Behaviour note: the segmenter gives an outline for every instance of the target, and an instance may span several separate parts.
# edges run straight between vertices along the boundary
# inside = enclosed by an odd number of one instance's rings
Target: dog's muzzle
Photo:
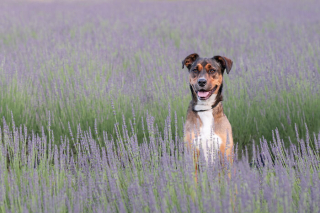
[[[216,85],[213,89],[208,91],[200,89],[200,90],[196,92],[199,99],[200,100],[207,100],[216,90],[218,86]]]

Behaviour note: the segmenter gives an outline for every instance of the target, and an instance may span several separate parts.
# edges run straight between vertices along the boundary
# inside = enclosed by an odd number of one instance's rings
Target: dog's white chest
[[[205,158],[206,162],[208,162],[209,161],[209,154],[211,159],[210,160],[212,161],[214,160],[216,156],[220,146],[222,142],[222,140],[219,136],[215,134],[214,129],[214,120],[212,112],[212,110],[207,110],[209,111],[198,112],[198,114],[201,120],[202,124],[202,125],[200,129],[199,136],[194,140],[195,144],[199,149],[201,145],[203,154]]]

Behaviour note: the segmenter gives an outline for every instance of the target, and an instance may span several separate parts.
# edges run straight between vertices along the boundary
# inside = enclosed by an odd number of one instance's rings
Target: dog
[[[218,55],[211,58],[201,58],[196,52],[186,57],[182,62],[182,69],[186,66],[189,72],[189,81],[192,98],[187,111],[187,116],[184,128],[184,138],[188,150],[193,150],[193,153],[197,174],[199,157],[203,155],[206,162],[219,160],[222,165],[224,165],[226,159],[231,165],[233,161],[233,142],[232,129],[229,121],[223,111],[223,107],[222,103],[223,75],[226,70],[228,75],[232,67],[233,62],[228,58]]]

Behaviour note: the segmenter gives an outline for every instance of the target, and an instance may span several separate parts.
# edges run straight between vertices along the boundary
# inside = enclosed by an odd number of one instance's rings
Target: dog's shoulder
[[[215,116],[214,115],[214,120],[215,126],[217,126],[218,128],[218,126],[225,129],[226,128],[230,128],[231,130],[231,125],[227,117],[224,113],[219,114],[221,115]]]
[[[227,134],[229,134],[229,137],[232,138],[232,128],[230,123],[226,115],[224,114],[220,116],[215,118],[214,121],[214,130],[217,135],[221,136],[226,137]]]
[[[186,130],[195,128],[195,125],[200,125],[199,121],[201,122],[199,118],[199,116],[194,110],[193,112],[193,108],[194,104],[193,101],[190,101],[187,111],[187,116],[186,120],[185,127]]]

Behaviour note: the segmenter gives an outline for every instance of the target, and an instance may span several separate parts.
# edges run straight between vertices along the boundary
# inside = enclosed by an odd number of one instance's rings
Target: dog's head
[[[182,62],[182,68],[187,67],[189,71],[189,77],[190,87],[193,94],[192,94],[197,100],[202,102],[208,100],[211,96],[215,95],[215,101],[221,101],[222,99],[223,75],[225,70],[229,74],[233,64],[232,60],[222,56],[215,56],[211,58],[201,58],[196,52],[186,57]]]

